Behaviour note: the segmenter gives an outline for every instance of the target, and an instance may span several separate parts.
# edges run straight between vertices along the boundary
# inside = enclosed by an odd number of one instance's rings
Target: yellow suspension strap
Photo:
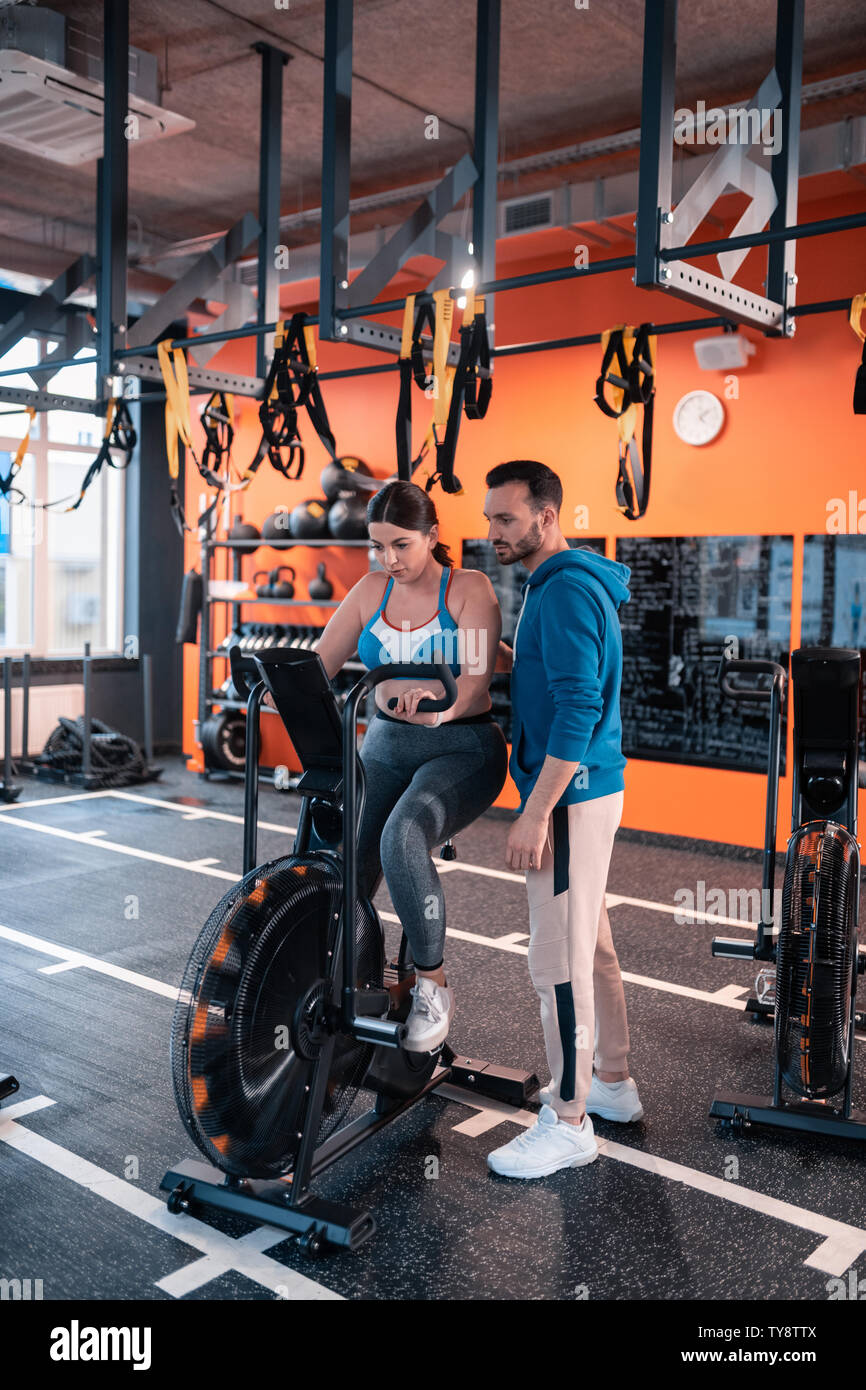
[[[853,297],[851,302],[849,319],[851,327],[857,337],[863,344],[861,362],[858,367],[855,379],[853,398],[853,412],[860,415],[866,414],[866,335],[861,325],[861,317],[863,309],[866,304],[866,294],[858,294]]]
[[[400,390],[396,426],[398,477],[408,481],[436,441],[436,427],[445,428],[455,369],[447,365],[453,307],[449,290],[435,291],[431,302],[427,299],[416,309],[416,296],[410,295],[407,299],[404,314],[400,360]],[[412,402],[411,389],[413,381],[428,396],[433,395],[434,407],[432,420],[416,458],[411,457]],[[428,376],[424,358],[424,342],[422,335],[424,327],[428,328],[432,340],[432,373]]]
[[[243,476],[248,479],[254,475],[266,454],[274,468],[287,478],[296,479],[302,475],[304,464],[304,448],[298,433],[298,412],[305,407],[322,444],[333,460],[337,460],[336,447],[318,381],[316,340],[312,325],[307,324],[305,313],[296,313],[288,323],[281,321],[277,327],[273,359],[269,369],[259,413],[263,433],[255,458]],[[283,457],[288,448],[288,458]]]
[[[173,518],[181,536],[190,528],[187,524],[178,489],[179,473],[179,440],[188,449],[201,472],[201,466],[192,447],[188,375],[185,355],[180,347],[172,350],[169,338],[158,342],[158,359],[166,391],[165,420],[166,446],[170,480],[170,502]],[[203,516],[208,519],[215,506],[215,501]]]
[[[122,397],[112,397],[108,403],[103,438],[98,453],[88,468],[77,496],[71,505],[63,505],[69,502],[69,497],[57,501],[41,504],[41,509],[61,508],[65,512],[73,512],[80,506],[90,486],[106,464],[120,471],[124,470],[129,466],[137,440],[137,436],[126,403]],[[117,461],[111,451],[118,451],[122,456],[122,461]]]
[[[26,500],[23,492],[13,484],[13,480],[20,471],[28,448],[33,421],[37,413],[35,408],[29,407],[23,412],[29,416],[24,436],[20,442],[8,474],[4,477],[0,474],[0,495],[8,504],[19,505]]]
[[[437,458],[436,471],[427,484],[427,492],[438,480],[446,493],[462,493],[462,486],[454,471],[457,442],[463,412],[469,419],[481,419],[486,415],[492,392],[489,342],[483,298],[475,296],[474,290],[468,288],[460,332],[460,354],[449,388],[445,410],[444,435],[440,437],[440,429],[435,429]]]
[[[617,420],[619,440],[616,501],[627,519],[636,520],[644,515],[648,506],[651,475],[653,416],[655,390],[654,377],[657,338],[649,333],[649,324],[642,324],[636,329],[622,324],[602,334],[602,365],[596,384],[595,401],[604,414]],[[638,406],[643,406],[642,447],[638,449],[635,433]]]

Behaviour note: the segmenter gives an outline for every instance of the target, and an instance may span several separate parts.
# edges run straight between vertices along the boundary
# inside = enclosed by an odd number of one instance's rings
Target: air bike
[[[794,712],[792,795],[792,832],[787,849],[780,913],[774,918],[774,879],[782,707],[787,677],[784,668],[771,661],[723,660],[719,681],[724,694],[737,702],[770,701],[770,730],[761,917],[754,942],[714,938],[712,954],[775,964],[775,1077],[773,1097],[719,1092],[711,1103],[710,1114],[738,1132],[758,1125],[866,1140],[866,1114],[852,1109],[856,987],[865,962],[858,948],[860,857],[857,839],[859,651],[846,649],[802,648],[790,654]],[[731,684],[731,676],[770,675],[768,689]]]
[[[249,658],[235,646],[230,655],[233,682],[247,700],[243,877],[216,906],[195,944],[183,977],[172,1027],[171,1054],[175,1098],[186,1130],[208,1162],[183,1161],[167,1173],[161,1184],[173,1213],[211,1208],[268,1223],[296,1234],[302,1251],[315,1256],[333,1247],[356,1249],[377,1229],[372,1213],[318,1197],[310,1185],[326,1169],[444,1083],[521,1108],[538,1087],[537,1076],[454,1054],[446,1042],[434,1053],[411,1053],[402,1048],[415,976],[404,933],[397,961],[386,966],[383,927],[371,903],[358,895],[356,847],[364,796],[364,771],[356,752],[358,712],[361,699],[385,679],[441,680],[446,698],[422,701],[418,709],[436,711],[453,705],[457,687],[449,667],[391,664],[370,670],[348,694],[341,713],[318,655],[300,648],[273,649]],[[260,709],[269,692],[303,767],[297,789],[302,799],[293,853],[256,867]],[[370,1110],[348,1119],[361,1088],[375,1097]]]

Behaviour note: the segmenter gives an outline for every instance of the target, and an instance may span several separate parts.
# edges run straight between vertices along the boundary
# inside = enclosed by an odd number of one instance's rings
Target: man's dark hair
[[[512,460],[495,466],[486,476],[487,488],[496,488],[511,482],[526,482],[530,496],[530,504],[536,513],[547,505],[552,505],[558,514],[561,507],[563,495],[561,481],[555,472],[543,463],[533,460]]]

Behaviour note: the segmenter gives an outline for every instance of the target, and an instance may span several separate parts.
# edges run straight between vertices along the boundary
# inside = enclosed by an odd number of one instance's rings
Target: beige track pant
[[[541,1017],[549,1068],[553,1080],[551,1104],[560,1115],[579,1116],[583,1111],[592,1079],[593,1061],[598,1072],[626,1072],[629,1040],[623,984],[605,903],[605,889],[615,833],[621,820],[624,796],[621,792],[553,809],[540,869],[526,871],[530,922],[529,971],[541,1003]]]

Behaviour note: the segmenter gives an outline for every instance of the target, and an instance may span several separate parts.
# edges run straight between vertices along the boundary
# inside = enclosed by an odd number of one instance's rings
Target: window
[[[80,656],[87,640],[94,654],[120,651],[122,642],[123,592],[124,473],[106,466],[93,481],[77,511],[66,511],[63,505],[43,508],[43,502],[73,504],[103,436],[104,422],[98,415],[60,410],[39,413],[33,421],[22,469],[15,481],[27,500],[19,506],[0,501],[0,651],[48,657]],[[28,416],[0,402],[0,471],[5,478],[26,431]],[[95,399],[95,364],[84,362],[57,372],[45,389],[87,399]],[[28,337],[0,359],[0,369],[35,365],[53,345]],[[27,373],[4,381],[32,389],[38,384]]]

